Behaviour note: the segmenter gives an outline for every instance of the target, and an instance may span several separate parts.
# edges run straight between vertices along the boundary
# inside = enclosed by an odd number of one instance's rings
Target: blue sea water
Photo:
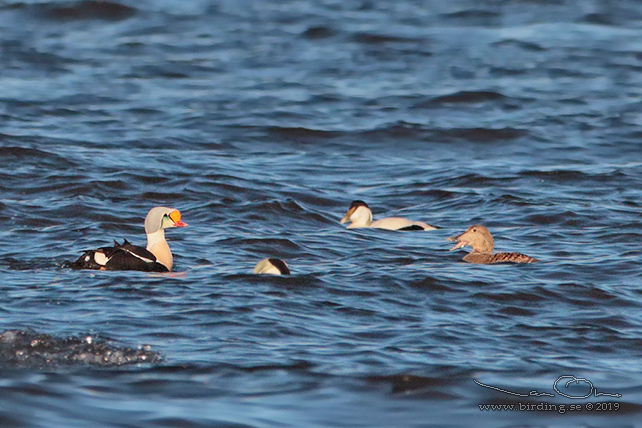
[[[640,264],[642,177],[642,4],[629,0],[612,3],[574,0],[402,1],[96,1],[0,1],[0,419],[0,426],[213,427],[637,426],[642,412],[642,270]],[[176,261],[172,274],[72,271],[61,266],[85,250],[110,244],[115,239],[144,245],[143,219],[151,206],[179,208],[190,227],[166,232]],[[519,251],[543,260],[529,265],[469,265],[446,239],[477,223],[490,228],[498,251]],[[338,222],[354,199],[367,201],[377,218],[398,214],[442,227],[429,233],[346,229]],[[560,375],[589,380],[595,392],[619,394],[570,399],[553,390]],[[265,256],[286,259],[293,273],[290,277],[253,276],[252,267]],[[592,388],[580,380],[562,390],[580,397]],[[475,381],[516,393],[545,392],[553,395],[524,397],[480,386]],[[483,404],[513,405],[516,410],[481,410]],[[518,410],[543,403],[540,410]]]

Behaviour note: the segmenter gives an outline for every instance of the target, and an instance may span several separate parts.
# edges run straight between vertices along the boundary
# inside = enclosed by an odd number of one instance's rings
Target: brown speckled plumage
[[[529,263],[538,262],[539,260],[521,253],[511,252],[492,253],[494,246],[494,239],[486,227],[481,225],[473,225],[460,235],[447,239],[458,242],[450,251],[467,246],[471,246],[474,250],[463,258],[463,260],[470,263],[484,264],[503,263]]]
[[[521,253],[513,252],[502,252],[488,255],[486,254],[475,254],[471,253],[464,257],[463,260],[472,263],[484,264],[501,263],[531,263],[539,261],[539,260]]]

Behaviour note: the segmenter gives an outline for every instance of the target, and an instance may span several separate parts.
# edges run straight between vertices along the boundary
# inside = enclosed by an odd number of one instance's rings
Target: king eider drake
[[[288,265],[282,260],[274,258],[265,258],[257,263],[255,267],[253,272],[256,274],[290,275],[290,271]]]
[[[132,245],[126,239],[121,245],[114,241],[114,246],[101,248],[87,251],[77,260],[68,266],[73,269],[118,270],[131,270],[153,272],[170,272],[173,265],[173,257],[165,237],[165,229],[175,227],[184,227],[188,225],[181,221],[181,212],[175,209],[164,207],[155,207],[150,210],[145,220],[145,229],[147,236],[147,248]]]
[[[400,217],[394,217],[384,218],[374,221],[372,212],[369,207],[364,201],[356,200],[351,203],[347,212],[340,222],[342,224],[348,222],[352,222],[347,227],[348,229],[357,228],[376,228],[390,230],[400,230],[404,231],[413,230],[434,230],[439,228],[419,221],[414,221]]]
[[[484,264],[501,263],[529,263],[538,262],[539,260],[521,253],[511,252],[492,253],[494,248],[494,240],[490,232],[485,226],[479,225],[472,225],[465,232],[457,236],[447,238],[447,239],[458,243],[449,250],[452,251],[469,245],[473,250],[462,259],[470,263]]]

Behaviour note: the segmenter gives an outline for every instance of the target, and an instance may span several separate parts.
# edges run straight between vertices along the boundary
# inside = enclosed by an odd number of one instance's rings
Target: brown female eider
[[[538,262],[539,260],[523,254],[515,252],[503,252],[493,254],[494,244],[494,240],[490,232],[485,226],[479,225],[472,225],[465,232],[457,236],[447,238],[447,239],[458,243],[449,250],[452,251],[469,245],[474,250],[464,257],[463,260],[470,263],[484,264],[501,263],[529,263]]]

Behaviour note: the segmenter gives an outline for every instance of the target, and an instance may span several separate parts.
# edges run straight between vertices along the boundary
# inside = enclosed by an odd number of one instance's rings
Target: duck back
[[[144,247],[136,246],[126,240],[121,244],[114,242],[114,247],[105,247],[94,250],[85,251],[82,256],[67,266],[73,269],[112,270],[130,270],[150,272],[168,272],[167,267],[157,261],[156,257]]]
[[[471,253],[465,256],[463,260],[470,263],[483,264],[506,263],[531,263],[538,262],[539,260],[521,253],[513,252],[500,252],[502,253],[488,254]]]

